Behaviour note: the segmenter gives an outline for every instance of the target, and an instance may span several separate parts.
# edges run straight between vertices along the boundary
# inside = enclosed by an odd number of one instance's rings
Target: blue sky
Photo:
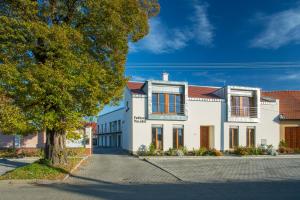
[[[191,84],[215,86],[232,85],[243,85],[259,87],[265,90],[300,90],[300,1],[290,0],[176,0],[160,0],[161,11],[158,16],[150,20],[150,32],[145,38],[134,44],[130,43],[130,50],[126,66],[126,75],[137,81],[143,81],[147,79],[161,79],[161,72],[169,72],[171,80],[181,81],[187,81]]]

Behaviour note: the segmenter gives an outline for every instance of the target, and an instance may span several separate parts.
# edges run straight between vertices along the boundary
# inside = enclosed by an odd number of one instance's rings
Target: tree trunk
[[[67,160],[66,145],[66,136],[65,132],[62,131],[48,130],[46,132],[45,157],[45,159],[46,159],[50,160],[51,164],[55,166],[56,165],[62,165],[67,164]]]

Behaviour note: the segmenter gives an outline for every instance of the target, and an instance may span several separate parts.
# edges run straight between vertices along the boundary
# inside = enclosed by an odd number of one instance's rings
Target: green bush
[[[154,144],[152,142],[149,146],[148,150],[147,155],[154,156],[152,155],[156,155],[156,148]]]
[[[240,146],[236,148],[233,152],[234,154],[243,156],[248,155],[263,155],[268,153],[268,149],[269,149],[273,148],[271,147],[267,147],[269,148],[267,149],[252,147],[244,147]]]
[[[166,155],[171,156],[176,156],[177,154],[177,149],[172,148],[168,148],[170,149],[166,152]]]
[[[184,155],[188,155],[188,151],[187,147],[182,147],[178,149],[182,151]]]
[[[204,147],[200,147],[197,151],[196,149],[195,156],[202,156],[207,155],[207,149]]]
[[[279,144],[279,148],[282,147],[287,147],[287,143],[283,140],[281,140]]]

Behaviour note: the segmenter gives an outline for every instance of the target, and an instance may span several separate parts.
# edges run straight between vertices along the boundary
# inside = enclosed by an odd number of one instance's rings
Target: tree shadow
[[[15,168],[24,166],[29,164],[31,163],[19,161],[13,160],[11,160],[3,158],[4,159],[0,159],[0,167],[4,167]]]
[[[94,146],[93,150],[93,154],[97,154],[110,155],[128,155],[130,154],[126,151],[120,148],[103,148],[99,147],[95,148]]]
[[[300,199],[300,181],[253,182],[234,182],[212,183],[187,183],[183,182],[175,183],[114,183],[91,179],[89,178],[83,178],[89,182],[76,183],[44,184],[39,184],[39,186],[49,188],[62,192],[66,192],[72,195],[89,199],[91,198],[112,199],[128,199],[132,200],[137,199],[218,199],[222,200],[227,199],[257,199],[270,199],[274,200],[291,199]]]

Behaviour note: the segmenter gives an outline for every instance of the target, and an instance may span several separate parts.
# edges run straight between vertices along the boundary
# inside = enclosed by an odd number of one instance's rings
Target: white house
[[[100,115],[98,119],[98,146],[109,147],[120,147],[131,152],[136,152],[140,148],[144,146],[148,146],[152,143],[159,149],[166,151],[170,148],[179,148],[183,146],[190,150],[197,149],[201,147],[212,148],[219,150],[230,150],[237,146],[257,146],[263,144],[272,145],[277,148],[280,140],[279,115],[279,101],[274,99],[261,97],[261,89],[257,88],[236,86],[214,87],[207,87],[190,85],[186,82],[168,81],[168,73],[163,73],[163,80],[148,80],[144,82],[129,82],[125,90],[124,101],[124,108],[119,109],[103,115]]]

